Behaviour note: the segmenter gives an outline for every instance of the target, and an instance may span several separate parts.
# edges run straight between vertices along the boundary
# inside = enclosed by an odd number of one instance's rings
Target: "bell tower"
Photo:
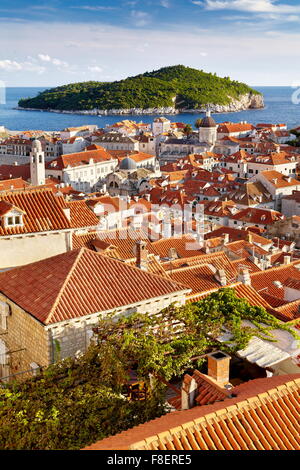
[[[214,146],[217,140],[217,125],[215,121],[211,116],[211,112],[209,109],[206,113],[206,115],[202,120],[200,124],[199,131],[199,140],[200,142],[204,142],[208,144]]]
[[[39,140],[35,139],[32,145],[32,149],[30,153],[30,174],[31,184],[35,186],[45,184],[45,162],[44,153],[42,150],[42,146]]]

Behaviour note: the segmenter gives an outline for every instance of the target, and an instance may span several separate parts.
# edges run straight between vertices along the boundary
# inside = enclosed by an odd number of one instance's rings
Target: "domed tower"
[[[45,164],[44,153],[42,150],[42,146],[39,140],[35,139],[32,144],[32,149],[30,153],[30,172],[31,184],[35,186],[45,184]]]
[[[214,146],[217,140],[217,125],[215,121],[211,116],[211,114],[210,110],[206,112],[206,115],[202,120],[200,124],[199,131],[199,141],[207,143]]]
[[[129,157],[125,157],[121,162],[119,166],[119,169],[125,171],[129,171],[127,172],[133,171],[137,169],[137,165],[135,161],[131,158]]]

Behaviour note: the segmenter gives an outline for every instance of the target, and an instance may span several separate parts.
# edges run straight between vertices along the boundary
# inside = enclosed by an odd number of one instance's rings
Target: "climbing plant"
[[[201,356],[215,349],[233,352],[246,346],[253,335],[275,342],[272,330],[284,329],[296,337],[294,331],[261,308],[251,306],[246,300],[238,298],[233,289],[225,288],[197,302],[181,306],[171,305],[155,315],[137,314],[117,319],[114,314],[99,320],[95,343],[90,346],[86,353],[76,358],[69,358],[51,365],[39,375],[22,383],[10,383],[0,388],[0,449],[78,449],[98,440],[159,416],[166,412],[163,388],[158,376],[168,380],[183,373],[187,368],[200,366],[203,360]],[[146,383],[147,399],[140,401],[129,401],[124,392],[124,385],[129,381],[129,370],[134,370],[138,379]],[[226,342],[220,342],[220,336],[225,332],[231,332],[232,337]],[[245,319],[252,323],[244,325]]]

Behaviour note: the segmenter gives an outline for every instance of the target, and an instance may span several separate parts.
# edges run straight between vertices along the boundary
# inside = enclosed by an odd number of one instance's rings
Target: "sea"
[[[11,87],[6,89],[6,97],[0,101],[0,126],[4,126],[8,129],[13,131],[30,130],[37,130],[52,131],[61,130],[67,127],[74,127],[87,124],[96,124],[100,129],[107,125],[123,119],[130,119],[140,122],[151,123],[156,116],[152,115],[134,116],[130,115],[114,116],[103,116],[75,115],[35,111],[24,111],[13,109],[17,106],[19,98],[33,97],[47,88],[29,87]],[[286,123],[289,129],[300,126],[300,92],[290,87],[253,87],[263,94],[265,103],[265,109],[253,109],[239,112],[229,113],[216,113],[213,116],[217,123],[227,121],[235,122],[246,121],[254,124],[263,123]],[[175,115],[166,115],[171,121],[188,123],[193,125],[197,119],[203,116],[203,114],[197,114],[183,113]],[[299,105],[297,103],[299,96]]]

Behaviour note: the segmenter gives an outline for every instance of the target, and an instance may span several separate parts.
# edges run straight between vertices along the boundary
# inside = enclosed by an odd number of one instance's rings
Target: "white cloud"
[[[169,0],[160,0],[160,5],[165,8],[170,8],[171,6],[171,4]]]
[[[50,63],[56,66],[67,67],[68,67],[69,64],[66,62],[59,59],[50,57],[48,54],[38,54],[38,58],[43,62],[45,62]]]
[[[80,23],[74,24],[66,22],[51,23],[51,42],[44,32],[50,25],[45,22],[19,24],[1,24],[0,41],[3,51],[0,57],[0,80],[5,80],[8,86],[52,86],[94,78],[93,73],[88,67],[98,67],[102,68],[101,79],[117,80],[169,65],[182,64],[233,78],[254,85],[289,85],[292,80],[298,80],[300,76],[300,49],[296,46],[300,41],[300,33],[286,32],[279,32],[272,28],[268,29],[274,33],[267,34],[265,29],[249,31],[244,28],[234,28],[227,32],[223,29],[200,32],[195,28],[186,28],[182,25],[175,30],[166,30],[143,28],[142,35],[140,29],[128,28],[117,26],[108,26],[96,22],[92,24]],[[38,56],[57,58],[59,50],[59,60],[68,62],[69,67],[55,66],[49,61],[42,61]],[[142,53],[136,49],[143,48],[146,52]],[[18,57],[14,56],[17,49]]]
[[[90,11],[105,11],[116,10],[117,8],[118,7],[104,6],[93,6],[87,5],[85,6],[73,6],[70,8],[80,9]]]
[[[137,27],[141,27],[145,26],[150,22],[151,18],[151,16],[146,12],[134,10],[132,10],[131,15],[132,19],[133,19],[135,24]]]
[[[7,72],[28,71],[32,72],[36,72],[40,74],[44,73],[45,69],[45,67],[39,66],[30,61],[18,62],[14,60],[6,59],[0,61],[0,70]]]
[[[191,2],[196,5],[203,6],[208,10],[229,10],[246,11],[256,13],[275,13],[279,14],[300,12],[300,6],[296,6],[284,4],[278,4],[276,0],[214,0],[210,0],[198,1],[196,0]]]
[[[12,61],[8,59],[6,59],[0,61],[0,70],[9,71],[13,71],[22,70],[22,68],[21,64],[15,61]]]
[[[99,73],[103,72],[103,68],[102,68],[98,66],[89,66],[88,69],[89,71]]]
[[[51,61],[51,57],[49,55],[43,54],[38,54],[38,58],[43,61],[45,62],[49,62]]]

